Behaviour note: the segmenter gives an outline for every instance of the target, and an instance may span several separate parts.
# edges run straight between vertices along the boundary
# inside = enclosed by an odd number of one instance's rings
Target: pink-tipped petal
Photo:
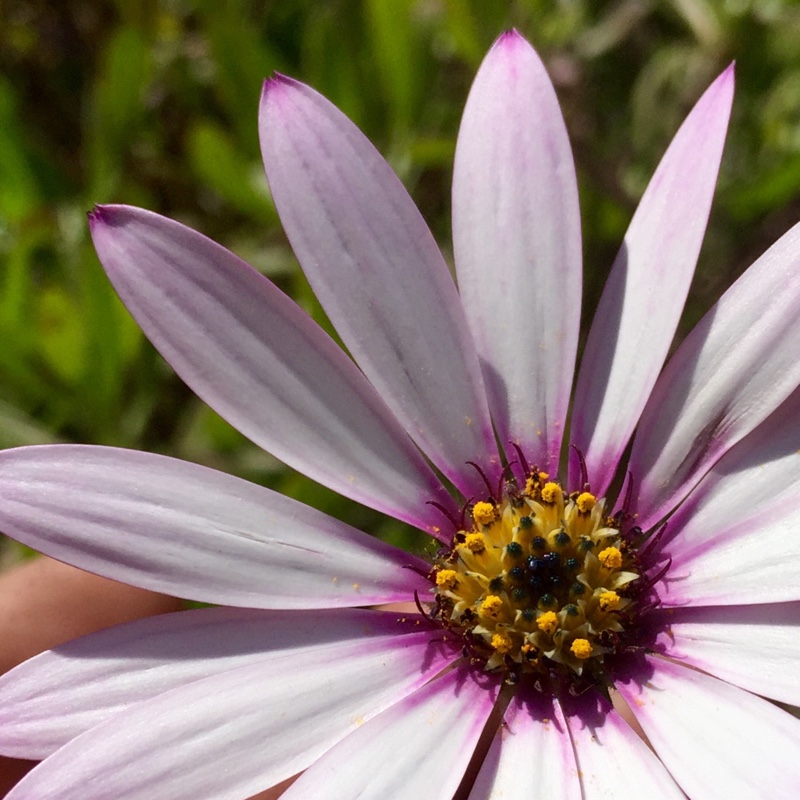
[[[411,615],[405,624],[394,614],[355,609],[269,612],[247,609],[209,608],[158,616],[114,627],[71,641],[27,661],[0,678],[0,754],[39,761],[81,734],[134,705],[191,682],[242,667],[292,654],[297,659],[313,659],[333,643],[366,642],[371,638],[420,631]]]
[[[576,698],[565,698],[564,706],[575,752],[584,800],[629,800],[633,797],[641,797],[650,800],[683,800],[684,796],[664,766],[640,737],[613,708],[609,702],[592,690]]]
[[[658,640],[668,656],[756,694],[800,707],[800,638],[797,633],[800,622],[800,602],[762,605],[689,608],[675,608],[660,613],[665,627]]]
[[[572,443],[585,455],[593,491],[602,495],[606,490],[667,356],[693,275],[704,234],[718,172],[733,96],[733,67],[729,68],[709,87],[684,122],[661,161],[633,217],[599,303],[585,348],[577,382],[571,431]],[[574,458],[571,464],[573,480],[578,476]]]
[[[303,770],[367,720],[406,697],[443,669],[456,656],[442,651],[429,632],[331,644],[299,658],[289,655],[199,680],[139,704],[71,741],[27,775],[9,794],[6,800],[107,800],[121,798],[128,800],[225,800],[248,797]]]
[[[326,608],[406,601],[428,590],[431,584],[422,577],[430,567],[420,560],[283,495],[211,469],[170,458],[129,450],[73,445],[54,445],[0,451],[0,529],[14,538],[57,559],[122,582],[199,601],[258,608]]]
[[[668,521],[663,557],[672,558],[672,565],[659,589],[663,604],[668,606],[701,605],[735,605],[800,600],[800,538],[795,534],[800,506],[800,390],[796,389],[766,420],[722,457],[695,488],[693,492]]]
[[[520,686],[505,713],[503,721],[495,736],[470,793],[469,800],[531,800],[535,798],[557,798],[561,800],[582,800],[581,786],[570,735],[558,700]]]
[[[469,668],[460,668],[445,674],[365,724],[333,748],[307,770],[282,796],[282,800],[304,800],[323,797],[327,800],[418,800],[422,798],[451,798],[458,788],[494,705],[496,693],[489,691],[485,680],[478,682]]]
[[[634,442],[629,468],[638,486],[638,507],[642,526],[653,523],[679,503],[723,454],[766,419],[800,384],[800,279],[800,225],[796,225],[747,270],[691,332],[665,369],[644,412]]]
[[[476,353],[452,278],[429,230],[400,181],[374,147],[342,113],[315,91],[296,81],[280,77],[267,82],[262,97],[259,127],[265,168],[275,202],[289,240],[315,292],[353,357],[411,436],[435,464],[467,495],[486,492],[479,476],[466,462],[477,461],[494,476],[499,474],[496,446]]]
[[[569,140],[555,92],[540,58],[523,37],[513,30],[500,37],[484,61],[470,90],[459,133],[453,176],[453,241],[459,288],[481,359],[492,413],[500,441],[506,447],[512,440],[522,447],[531,463],[550,470],[557,467],[570,395],[580,320],[581,292],[581,237],[577,185]]]
[[[722,798],[796,798],[800,784],[800,721],[767,701],[729,684],[689,668],[656,658],[646,657],[650,673],[640,679],[621,682],[616,686],[629,705],[659,757],[687,795],[694,800],[718,800]]]
[[[442,520],[425,502],[432,497],[445,504],[449,501],[429,467],[357,368],[323,330],[273,284],[227,250],[185,226],[150,212],[125,206],[103,206],[90,216],[92,237],[102,264],[123,301],[149,338],[177,372],[198,395],[249,438],[291,466],[345,496],[428,530]]]

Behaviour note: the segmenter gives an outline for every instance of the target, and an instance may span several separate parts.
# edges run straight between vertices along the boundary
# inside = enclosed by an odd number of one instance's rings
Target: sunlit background
[[[82,0],[23,2],[0,2],[0,447],[72,440],[150,450],[207,464],[271,486],[390,540],[413,544],[398,524],[342,499],[287,469],[241,436],[193,396],[149,345],[113,293],[91,248],[85,214],[96,202],[134,203],[173,217],[215,238],[265,273],[319,320],[327,325],[287,245],[263,176],[256,129],[258,99],[264,77],[277,70],[311,83],[352,117],[387,157],[413,195],[449,258],[449,189],[456,132],[469,85],[482,57],[500,31],[515,26],[535,45],[546,61],[562,103],[577,162],[584,226],[585,328],[635,204],[673,132],[704,88],[732,60],[737,60],[737,99],[710,226],[681,332],[685,332],[757,255],[800,217],[800,5],[789,0],[636,0],[490,1],[466,0],[173,0]],[[0,540],[0,564],[8,565],[26,554],[16,545]]]

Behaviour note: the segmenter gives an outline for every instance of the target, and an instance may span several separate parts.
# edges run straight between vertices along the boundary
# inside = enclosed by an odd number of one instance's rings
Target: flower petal
[[[71,741],[27,775],[6,800],[37,800],[54,796],[62,800],[106,800],[111,797],[132,800],[228,800],[233,797],[247,797],[301,771],[365,721],[412,693],[453,659],[426,632],[321,646],[317,651],[299,658],[292,654],[196,681],[137,705]]]
[[[314,797],[323,797],[327,800],[386,800],[417,800],[424,797],[435,798],[452,797],[457,790],[494,706],[496,693],[488,689],[485,680],[478,682],[467,667],[448,672],[372,719],[339,743],[314,764],[281,796],[283,800],[303,800]]]
[[[311,88],[281,75],[265,83],[259,124],[264,161],[272,193],[289,240],[316,294],[353,357],[420,448],[467,495],[486,492],[481,479],[465,462],[477,461],[495,476],[499,474],[495,442],[477,356],[451,276],[430,231],[396,175],[362,133],[341,112]]]
[[[800,707],[800,638],[797,633],[800,622],[800,602],[762,605],[693,608],[675,608],[662,612],[665,628],[658,640],[667,655],[754,693]]]
[[[162,456],[119,449],[71,445],[55,445],[0,451],[0,529],[20,541],[67,563],[129,584],[205,602],[260,608],[316,608],[364,605],[412,600],[414,591],[426,591],[431,585],[408,565],[426,574],[427,563],[282,495],[214,470]]]
[[[117,626],[77,639],[32,658],[0,678],[0,753],[18,758],[41,760],[89,729],[140,702],[199,679],[290,654],[299,659],[316,655],[328,645],[367,640],[372,637],[418,632],[414,617],[403,624],[395,614],[363,610],[298,611],[268,612],[246,609],[208,608],[157,616]]]
[[[745,604],[800,600],[800,541],[795,534],[797,516],[800,511],[800,392],[799,388],[767,419],[719,460],[668,522],[663,554],[672,558],[672,565],[659,590],[663,604],[668,606]]]
[[[646,680],[621,681],[616,687],[627,701],[660,758],[688,796],[695,800],[718,800],[722,798],[795,798],[800,784],[800,721],[767,701],[729,684],[688,668],[657,658],[647,657],[646,662],[651,671]]]
[[[688,116],[668,148],[636,210],[600,300],[588,338],[577,381],[571,432],[572,443],[584,453],[594,493],[604,494],[658,376],[676,330],[701,247],[718,172],[733,95],[733,70],[731,66],[711,85]],[[578,475],[573,459],[573,484]]]
[[[641,739],[604,698],[592,690],[577,698],[564,698],[564,708],[575,751],[584,800],[628,800],[632,797],[646,797],[653,800],[683,800],[684,796],[664,766]]]
[[[496,734],[469,795],[469,800],[529,800],[533,798],[557,798],[561,800],[579,800],[583,797],[570,736],[560,705],[556,699],[528,690],[521,686],[506,710],[503,723]]]
[[[426,529],[441,521],[425,502],[433,497],[446,505],[449,499],[430,469],[357,368],[338,347],[305,313],[265,278],[221,246],[181,224],[144,210],[121,206],[106,206],[96,209],[90,218],[92,236],[99,256],[121,298],[155,346],[196,393],[250,439],[296,469],[345,496]]]
[[[638,506],[643,527],[653,523],[677,505],[721,456],[764,420],[800,385],[800,315],[796,312],[800,304],[800,225],[796,225],[746,271],[686,338],[660,377],[636,434],[629,467],[639,487]]]
[[[485,59],[472,86],[459,131],[453,178],[453,241],[459,288],[481,359],[493,417],[501,443],[518,442],[531,462],[545,469],[557,468],[571,388],[580,321],[581,291],[581,234],[576,175],[566,128],[552,84],[538,55],[521,35],[512,30],[500,37]]]

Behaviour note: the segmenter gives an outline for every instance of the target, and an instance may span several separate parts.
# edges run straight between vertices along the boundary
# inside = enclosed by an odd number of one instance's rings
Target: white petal
[[[587,341],[577,381],[571,432],[571,440],[584,454],[594,492],[604,494],[666,358],[686,298],[702,242],[718,172],[733,95],[733,71],[730,67],[705,92],[677,133],[657,169],[635,213],[600,300]],[[577,474],[575,459],[571,460],[573,483]]]
[[[267,176],[284,228],[309,282],[351,354],[411,436],[432,461],[467,495],[486,492],[480,477],[466,462],[477,461],[494,476],[498,474],[497,452],[477,356],[451,276],[430,231],[396,175],[363,134],[339,110],[307,86],[279,75],[264,85],[259,126]]]
[[[694,608],[676,608],[663,612],[664,630],[658,638],[668,656],[700,669],[751,692],[800,707],[800,602],[779,604]]]
[[[194,682],[137,705],[71,741],[27,775],[8,796],[8,800],[41,800],[52,796],[63,800],[154,800],[227,800],[247,797],[301,771],[366,720],[404,698],[442,669],[455,656],[443,653],[427,632],[327,645],[299,658],[289,655]]]
[[[9,535],[57,559],[125,583],[201,601],[262,608],[316,608],[364,605],[412,600],[414,591],[426,592],[431,585],[409,566],[426,574],[428,564],[313,509],[267,489],[211,469],[170,458],[128,450],[74,445],[55,445],[0,451],[0,527]]]
[[[355,365],[314,321],[264,277],[227,250],[193,230],[151,212],[124,206],[98,207],[90,217],[92,237],[99,256],[121,298],[155,346],[196,393],[249,438],[291,466],[341,494],[427,529],[441,521],[425,501],[434,498],[446,504],[447,498],[430,469]]]
[[[556,470],[571,389],[580,320],[581,294],[581,231],[575,170],[566,129],[552,84],[537,53],[515,30],[501,36],[485,59],[473,83],[460,126],[453,176],[453,241],[459,288],[481,359],[493,417],[502,445],[513,441],[521,445],[528,459],[542,468]]]
[[[718,800],[722,798],[747,798],[751,800],[794,800],[800,785],[800,721],[768,702],[736,687],[691,669],[649,656],[646,663],[652,672],[636,681],[618,682],[617,688],[627,701],[658,755],[686,793],[693,800]]]
[[[635,796],[652,800],[683,800],[683,794],[663,765],[642,740],[604,698],[591,690],[578,698],[564,699],[564,709],[568,712],[567,721],[572,736],[583,793],[583,800],[629,800]]]
[[[796,312],[800,304],[800,225],[796,225],[747,270],[686,338],[662,374],[645,411],[636,434],[629,467],[638,486],[638,508],[643,528],[657,521],[679,503],[723,454],[766,419],[800,384],[800,315]]]
[[[357,610],[263,612],[254,610],[211,608],[162,615],[114,627],[74,640],[37,656],[0,677],[0,750],[4,755],[40,761],[72,739],[131,706],[188,683],[249,664],[264,662],[288,654],[304,659],[333,643],[363,640],[373,637],[419,631],[411,617],[407,624],[399,622],[396,614]]]
[[[532,800],[536,798],[557,798],[561,800],[582,800],[581,787],[569,732],[558,700],[520,687],[506,710],[503,722],[496,734],[470,793],[469,800]]]
[[[365,724],[338,744],[307,770],[282,796],[282,800],[303,800],[323,797],[327,800],[417,800],[421,798],[450,798],[457,789],[474,752],[479,738],[494,706],[496,690],[484,680],[477,682],[470,669],[456,669],[437,679]]]
[[[710,471],[668,522],[664,556],[673,558],[672,567],[659,590],[664,604],[669,606],[765,603],[800,599],[800,539],[796,534],[796,521],[800,512],[800,394],[798,389],[754,431],[727,453]]]

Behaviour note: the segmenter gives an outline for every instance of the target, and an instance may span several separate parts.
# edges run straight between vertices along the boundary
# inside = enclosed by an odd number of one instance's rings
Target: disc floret
[[[533,469],[522,490],[510,483],[501,497],[474,503],[470,509],[470,523],[456,532],[451,549],[439,556],[434,568],[436,615],[447,628],[463,637],[465,648],[476,662],[483,662],[487,670],[505,671],[515,678],[526,672],[548,677],[559,673],[569,680],[602,672],[603,657],[614,650],[635,612],[636,601],[629,587],[641,577],[635,554],[621,531],[619,518],[605,515],[605,500],[596,498],[586,487],[569,495],[547,473]]]

